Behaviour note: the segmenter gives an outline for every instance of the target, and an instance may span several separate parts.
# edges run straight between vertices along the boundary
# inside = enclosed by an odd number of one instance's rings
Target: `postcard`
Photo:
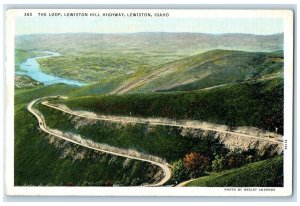
[[[174,9],[7,9],[6,14],[6,71],[5,183],[6,195],[107,196],[292,196],[293,176],[293,43],[293,10],[286,10]]]

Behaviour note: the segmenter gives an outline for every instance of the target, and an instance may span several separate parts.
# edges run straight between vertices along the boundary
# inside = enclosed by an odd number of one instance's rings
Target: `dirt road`
[[[240,132],[234,131],[228,131],[227,128],[214,127],[213,124],[204,123],[197,121],[190,121],[182,122],[174,120],[159,118],[160,119],[148,118],[142,118],[132,117],[120,116],[102,115],[98,115],[94,113],[90,112],[80,111],[75,111],[68,108],[51,104],[47,101],[43,101],[42,104],[46,106],[54,109],[59,110],[65,113],[80,117],[98,120],[115,122],[126,123],[144,124],[153,125],[158,125],[178,127],[187,128],[199,129],[208,131],[212,131],[222,133],[236,135],[246,138],[251,138],[263,141],[274,142],[272,143],[282,144],[282,141],[276,140],[277,139],[261,136],[257,136],[249,134],[245,134]],[[280,135],[279,136],[280,139]]]
[[[149,185],[150,186],[161,186],[165,184],[171,177],[171,170],[169,166],[170,165],[159,163],[161,162],[156,162],[152,160],[137,157],[128,155],[126,154],[118,153],[94,147],[85,144],[81,142],[75,141],[71,139],[66,136],[52,132],[47,128],[46,123],[42,115],[39,114],[33,107],[33,105],[39,101],[41,101],[43,98],[39,99],[37,99],[30,102],[27,107],[28,111],[34,115],[37,119],[39,123],[39,127],[45,132],[49,134],[65,140],[84,147],[98,151],[118,156],[146,162],[156,165],[162,169],[164,173],[164,178],[162,179],[157,183]],[[52,97],[48,97],[46,98],[50,98]]]

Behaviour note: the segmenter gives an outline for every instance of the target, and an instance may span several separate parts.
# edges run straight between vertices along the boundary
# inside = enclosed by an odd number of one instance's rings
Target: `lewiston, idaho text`
[[[49,13],[38,13],[38,16],[60,16],[69,17],[88,16],[93,16],[98,17],[96,16],[103,17],[169,17],[169,13],[157,13],[139,12],[120,13],[119,12],[103,13],[96,13],[90,12],[92,13],[82,12],[76,12],[68,13],[70,12],[62,13],[51,12]]]

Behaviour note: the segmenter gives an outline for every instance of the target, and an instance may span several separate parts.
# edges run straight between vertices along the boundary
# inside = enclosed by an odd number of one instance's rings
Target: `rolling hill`
[[[283,55],[282,51],[273,52],[273,53],[250,52],[246,52],[226,50],[212,50],[207,52],[174,61],[158,67],[152,70],[152,72],[137,80],[124,85],[115,90],[113,93],[131,93],[142,92],[165,91],[180,91],[201,89],[229,83],[246,81],[253,79],[265,78],[282,75],[283,71]]]

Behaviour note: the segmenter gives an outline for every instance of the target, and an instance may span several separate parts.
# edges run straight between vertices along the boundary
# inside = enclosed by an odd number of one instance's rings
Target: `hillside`
[[[84,118],[80,118],[76,116],[67,114],[63,112],[46,107],[43,105],[37,105],[36,107],[43,115],[49,127],[55,129],[68,133],[78,134],[82,136],[83,138],[92,140],[96,142],[103,143],[125,149],[133,149],[148,154],[157,156],[167,160],[168,162],[172,162],[184,156],[187,152],[195,150],[197,151],[206,152],[207,155],[211,156],[215,153],[226,152],[227,150],[223,144],[217,144],[218,140],[213,138],[210,138],[206,136],[198,135],[198,138],[192,138],[192,134],[182,136],[182,129],[168,126],[150,126],[143,124],[126,124],[92,120]],[[215,145],[214,147],[210,147],[207,145]]]
[[[185,128],[162,125],[151,125],[146,123],[140,124],[121,122],[114,122],[94,119],[89,116],[85,117],[79,116],[47,106],[49,104],[43,103],[38,103],[34,107],[43,118],[43,124],[51,131],[57,131],[57,134],[62,134],[71,139],[78,139],[80,143],[87,141],[91,145],[96,145],[99,143],[115,147],[119,151],[132,151],[131,154],[144,153],[141,155],[154,155],[161,159],[165,159],[170,163],[176,162],[191,152],[196,152],[205,155],[208,160],[208,164],[212,164],[213,159],[217,159],[221,156],[226,158],[226,166],[230,168],[240,166],[247,163],[273,157],[276,153],[273,152],[275,145],[271,143],[264,146],[260,149],[249,145],[244,148],[228,149],[219,138],[215,137],[213,132],[204,132],[199,129],[194,130]],[[232,164],[233,159],[240,159],[234,164]],[[262,143],[256,142],[254,146],[260,145]],[[227,134],[226,139],[230,138]],[[48,98],[49,101],[54,98]]]
[[[281,135],[283,132],[283,78],[276,78],[270,80],[232,84],[207,90],[200,90],[185,92],[135,94],[115,95],[98,95],[82,97],[76,97],[58,101],[56,102],[64,104],[74,110],[82,110],[95,112],[101,114],[109,114],[116,115],[150,117],[165,117],[175,119],[192,119],[231,126],[252,126],[270,131],[278,131]]]
[[[32,88],[21,88],[15,89],[15,94],[14,101],[15,105],[25,104],[37,98],[45,96],[58,95],[69,95],[76,91],[77,91],[78,87],[62,84],[53,84],[55,85],[43,86],[36,86]]]
[[[207,52],[188,57],[171,62],[153,69],[152,72],[137,80],[124,85],[116,89],[114,93],[131,93],[142,92],[165,91],[186,91],[199,89],[236,82],[240,82],[252,79],[266,78],[274,76],[280,76],[283,72],[283,55],[282,51],[270,53],[254,52],[246,52],[226,50],[212,50]]]
[[[64,85],[52,85],[50,86],[41,86],[29,89],[28,88],[16,89],[15,98],[15,134],[14,157],[15,173],[14,177],[16,186],[74,186],[107,186],[116,185],[135,186],[158,181],[161,173],[160,169],[154,165],[143,162],[128,159],[93,151],[48,135],[38,129],[38,123],[34,117],[27,111],[26,107],[28,102],[39,97],[47,95],[65,95],[77,89],[76,88]]]
[[[283,159],[281,155],[275,158],[249,164],[240,168],[230,170],[219,173],[214,173],[208,176],[202,177],[194,180],[186,184],[185,186],[210,187],[283,187]]]

